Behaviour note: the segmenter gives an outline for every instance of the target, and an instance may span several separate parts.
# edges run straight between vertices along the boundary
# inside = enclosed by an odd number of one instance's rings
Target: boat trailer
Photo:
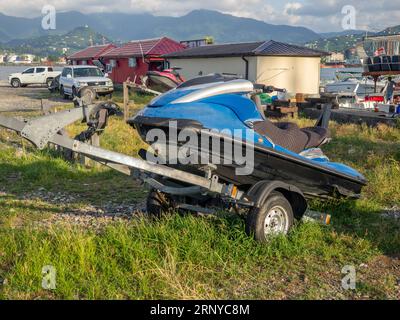
[[[175,168],[122,154],[91,145],[82,139],[82,134],[72,139],[64,133],[63,128],[79,120],[86,122],[90,127],[95,123],[103,129],[106,123],[106,119],[95,122],[91,120],[94,114],[101,115],[101,111],[107,110],[106,118],[118,107],[111,102],[93,103],[85,105],[79,100],[78,107],[28,120],[20,120],[0,115],[0,126],[16,132],[40,150],[45,149],[50,143],[82,155],[149,185],[151,190],[147,200],[147,211],[154,216],[158,216],[163,212],[173,209],[194,212],[201,214],[212,214],[225,209],[239,213],[244,209],[247,213],[247,220],[246,229],[249,234],[253,234],[258,241],[265,241],[271,232],[281,232],[286,234],[292,225],[294,218],[301,219],[307,210],[307,201],[301,190],[282,181],[259,181],[247,190],[240,190],[238,186],[220,181],[219,177],[213,173],[213,165],[204,166],[204,176],[180,170]],[[289,211],[289,222],[283,222],[282,215]],[[270,200],[277,204],[275,210],[271,209]],[[266,216],[265,210],[273,210]]]

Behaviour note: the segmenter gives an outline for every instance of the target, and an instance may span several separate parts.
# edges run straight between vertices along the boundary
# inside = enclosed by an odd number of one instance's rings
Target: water
[[[336,80],[335,75],[336,71],[357,71],[361,72],[363,68],[321,68],[321,81],[323,81]],[[0,81],[8,80],[8,76],[10,73],[21,72],[28,68],[27,66],[0,66]],[[59,71],[63,68],[58,68],[56,67],[54,69]]]
[[[14,73],[21,72],[29,68],[29,66],[0,66],[0,81],[7,81],[8,79],[9,74]],[[54,70],[56,71],[60,71],[63,69],[60,67],[54,67]]]
[[[23,71],[28,67],[24,66],[0,66],[0,81],[8,80],[8,75],[12,73],[21,72]]]
[[[332,80],[336,80],[336,78],[335,74],[337,71],[352,72],[362,72],[363,70],[363,68],[321,68],[321,81],[325,82],[328,81]]]

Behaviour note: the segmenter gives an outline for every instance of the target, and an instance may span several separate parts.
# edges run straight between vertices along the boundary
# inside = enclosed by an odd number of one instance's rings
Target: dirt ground
[[[37,111],[41,110],[43,104],[44,109],[60,105],[64,105],[71,102],[58,97],[51,96],[47,88],[43,86],[29,86],[25,88],[13,88],[6,82],[2,81],[0,84],[0,112],[18,112],[22,111],[26,112]]]

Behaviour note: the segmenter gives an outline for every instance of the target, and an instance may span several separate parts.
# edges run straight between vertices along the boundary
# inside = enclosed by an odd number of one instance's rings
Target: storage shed
[[[148,70],[160,70],[164,68],[165,60],[162,56],[169,53],[178,52],[186,48],[185,46],[173,40],[166,37],[144,40],[138,40],[129,42],[102,55],[103,62],[106,64],[106,70],[110,78],[116,83],[122,83],[129,78],[132,82],[136,77],[136,82],[140,82],[140,77],[145,75]]]
[[[93,61],[99,59],[101,55],[117,47],[113,44],[104,44],[106,45],[102,45],[90,46],[83,50],[76,52],[73,54],[67,57],[67,61],[69,64],[76,65],[93,65]]]
[[[257,83],[261,83],[281,88],[285,88],[289,93],[319,94],[320,78],[321,57],[330,54],[322,51],[315,50],[300,46],[283,43],[271,40],[262,42],[236,43],[204,46],[186,49],[182,51],[168,54],[164,56],[169,62],[171,66],[183,68],[180,72],[186,79],[190,79],[202,75],[213,73],[220,73],[233,74]]]

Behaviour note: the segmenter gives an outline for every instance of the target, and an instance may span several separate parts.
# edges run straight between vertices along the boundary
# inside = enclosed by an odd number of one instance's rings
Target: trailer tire
[[[266,242],[273,236],[281,234],[286,235],[292,227],[294,222],[294,216],[292,206],[282,193],[276,191],[272,191],[260,208],[252,208],[247,216],[246,227],[246,233],[249,235],[253,235],[255,239],[260,242]]]
[[[47,88],[50,88],[51,87],[53,82],[53,78],[47,78],[46,80],[46,84]]]
[[[73,86],[72,88],[72,92],[71,96],[72,100],[76,97],[77,97],[78,92],[76,88],[76,87]]]
[[[153,189],[149,192],[146,203],[146,208],[147,212],[151,217],[156,218],[160,218],[164,216],[167,216],[174,208],[173,204],[169,196],[166,194],[154,189]]]
[[[82,88],[76,93],[76,96],[82,99],[84,105],[87,105],[91,104],[96,100],[97,96],[96,92],[91,88],[91,87],[87,86]]]

